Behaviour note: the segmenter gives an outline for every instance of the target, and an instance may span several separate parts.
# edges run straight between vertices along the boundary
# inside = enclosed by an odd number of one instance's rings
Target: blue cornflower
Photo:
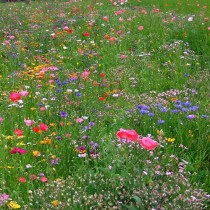
[[[164,124],[166,122],[163,120],[158,120],[158,124]]]
[[[183,102],[182,105],[185,106],[189,107],[193,104],[191,102],[187,101],[185,102]]]
[[[148,114],[150,112],[147,110],[142,109],[138,111],[142,114]]]
[[[176,109],[175,110],[171,110],[171,113],[179,113],[181,111]]]
[[[186,112],[190,110],[187,108],[184,108],[180,109],[184,112]]]
[[[169,110],[165,107],[163,107],[159,109],[161,110],[159,111],[163,112],[167,112]]]
[[[148,113],[148,116],[151,117],[155,116],[155,114],[153,113]]]
[[[66,112],[61,112],[60,115],[61,117],[66,118],[68,115],[68,113]]]
[[[174,107],[178,109],[181,109],[183,106],[180,104],[175,104]]]
[[[83,95],[81,93],[77,93],[76,96],[79,97]]]
[[[196,111],[200,108],[197,106],[193,106],[188,109],[191,111]]]

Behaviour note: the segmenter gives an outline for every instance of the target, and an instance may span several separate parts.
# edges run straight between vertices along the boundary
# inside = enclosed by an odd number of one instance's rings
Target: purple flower
[[[96,123],[94,122],[89,122],[89,126],[91,126],[91,127],[96,125]]]
[[[175,104],[174,107],[178,109],[181,109],[182,107],[182,105],[180,104]]]
[[[76,96],[79,97],[83,95],[81,93],[77,93]]]
[[[61,112],[60,115],[61,117],[66,118],[68,116],[67,112]]]
[[[187,119],[192,119],[196,118],[196,115],[192,114],[190,115],[189,116],[188,114]]]
[[[61,140],[63,138],[60,136],[56,136],[57,141],[58,140]]]
[[[200,108],[197,106],[193,106],[188,109],[191,111],[196,111]]]
[[[165,107],[163,107],[159,109],[161,110],[159,111],[163,112],[167,112],[169,110]]]
[[[171,110],[171,113],[179,113],[181,111],[179,110],[174,109],[176,110]]]
[[[60,161],[60,158],[56,157],[58,158],[52,159],[50,161],[51,165],[58,165]]]
[[[98,143],[94,143],[93,147],[96,149],[100,146],[99,145]]]
[[[163,120],[158,120],[158,124],[164,124],[166,122]]]
[[[192,105],[192,103],[188,101],[187,102],[183,102],[182,104],[183,106],[187,106],[188,107]]]
[[[189,111],[189,109],[187,108],[182,108],[182,111],[185,112]]]
[[[153,113],[148,113],[148,116],[151,117],[155,116],[155,114]]]
[[[147,110],[142,109],[138,111],[142,114],[148,114],[150,112]]]
[[[210,116],[206,115],[202,115],[202,118],[208,118]]]

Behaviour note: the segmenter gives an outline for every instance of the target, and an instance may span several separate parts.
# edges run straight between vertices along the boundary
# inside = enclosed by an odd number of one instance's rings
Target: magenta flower
[[[27,154],[28,151],[22,148],[14,147],[13,151],[12,149],[10,153],[13,154],[19,153],[20,154]]]
[[[0,195],[0,206],[3,206],[5,204],[5,200],[6,202],[9,198],[9,195],[8,195],[5,193],[1,194]]]

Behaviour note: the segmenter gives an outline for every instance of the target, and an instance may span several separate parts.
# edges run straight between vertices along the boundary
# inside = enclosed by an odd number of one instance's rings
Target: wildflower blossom
[[[14,209],[18,209],[22,207],[14,201],[10,201],[8,205],[9,208]]]
[[[159,143],[155,141],[148,137],[143,137],[142,139],[141,137],[138,141],[139,143],[144,149],[149,150],[154,150],[158,145],[159,147]]]
[[[3,206],[8,199],[9,199],[9,195],[8,195],[5,193],[1,194],[0,195],[0,206]]]
[[[119,130],[116,134],[118,138],[122,139],[126,139],[132,141],[136,141],[138,138],[138,133],[134,130],[128,130],[121,128],[120,127],[120,132]]]

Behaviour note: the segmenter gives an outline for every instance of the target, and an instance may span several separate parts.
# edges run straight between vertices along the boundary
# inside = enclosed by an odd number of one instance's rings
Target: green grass
[[[87,0],[74,2],[57,1],[32,1],[31,5],[21,2],[0,4],[0,83],[1,87],[0,94],[0,172],[0,203],[2,209],[164,209],[208,209],[210,188],[209,175],[209,101],[210,15],[209,10],[210,4],[203,0],[178,3],[174,1],[130,1],[123,4],[106,1],[102,3]],[[119,139],[116,135],[121,128],[128,130],[135,130],[140,138],[131,143],[129,139]],[[149,137],[160,144],[153,150],[146,150],[139,144],[141,137]],[[18,92],[19,101],[10,99],[10,93]],[[32,120],[34,124],[27,126],[24,120]],[[14,134],[16,129],[22,130],[23,135]],[[42,130],[41,123],[47,124],[47,130]],[[15,152],[14,147],[25,149]],[[25,150],[27,154],[19,154]],[[84,76],[84,72],[90,75]],[[103,19],[106,15],[108,20]]]

